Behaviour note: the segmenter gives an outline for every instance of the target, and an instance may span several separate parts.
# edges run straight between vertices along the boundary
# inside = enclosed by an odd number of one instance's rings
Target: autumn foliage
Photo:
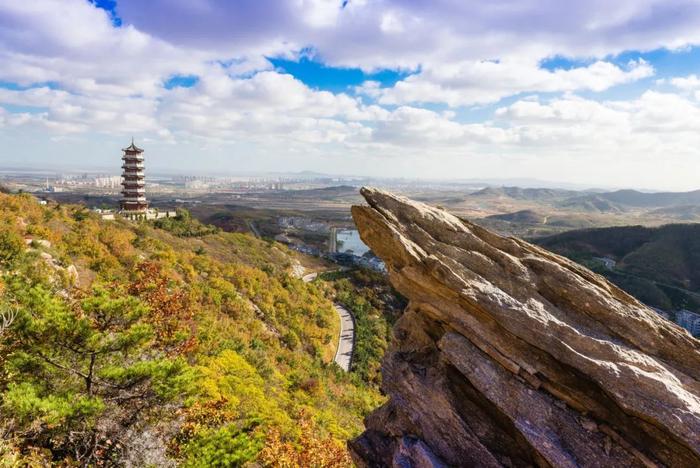
[[[277,428],[272,428],[269,432],[266,440],[266,444],[260,455],[260,460],[268,466],[278,468],[293,468],[304,467],[333,468],[348,467],[352,466],[352,462],[346,449],[339,445],[338,441],[329,436],[323,437],[317,435],[317,427],[306,411],[301,411],[298,420],[300,435],[297,441],[285,439]]]
[[[360,433],[364,415],[384,401],[377,389],[356,375],[343,373],[332,362],[338,325],[329,289],[320,284],[306,284],[288,274],[293,255],[283,246],[240,234],[223,233],[191,223],[197,230],[177,230],[181,225],[157,227],[120,220],[105,222],[85,208],[52,203],[41,207],[32,196],[0,194],[0,312],[12,310],[12,320],[2,321],[0,353],[0,466],[186,466],[350,466],[344,441]]]
[[[163,349],[176,354],[191,351],[196,344],[196,326],[194,320],[194,309],[191,296],[183,286],[178,284],[164,272],[162,267],[157,262],[143,262],[137,266],[128,289],[129,294],[141,298],[149,307],[147,321],[153,326],[156,342]]]

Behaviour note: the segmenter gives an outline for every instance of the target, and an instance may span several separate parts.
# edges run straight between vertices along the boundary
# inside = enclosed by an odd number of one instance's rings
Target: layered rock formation
[[[423,467],[428,466],[594,466],[601,467],[660,466],[679,467],[700,466],[700,342],[602,278],[573,262],[516,238],[505,238],[435,208],[374,189],[361,190],[369,206],[353,206],[353,215],[363,240],[386,262],[392,284],[411,301],[394,329],[395,338],[383,364],[383,386],[390,400],[366,419],[366,432],[348,444],[359,466]]]

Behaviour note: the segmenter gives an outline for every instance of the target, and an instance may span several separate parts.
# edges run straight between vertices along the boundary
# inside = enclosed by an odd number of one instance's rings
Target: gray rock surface
[[[366,432],[348,444],[355,461],[360,466],[426,467],[431,466],[578,466],[612,467],[641,466],[700,467],[700,342],[596,274],[568,260],[519,239],[502,237],[436,208],[367,187],[361,191],[369,206],[353,206],[353,215],[363,240],[386,263],[393,286],[410,300],[406,311],[395,327],[393,342],[382,365],[384,388],[390,400],[366,419]]]

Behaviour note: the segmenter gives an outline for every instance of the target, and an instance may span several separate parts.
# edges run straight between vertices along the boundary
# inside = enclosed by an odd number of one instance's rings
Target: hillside
[[[296,259],[285,247],[241,234],[223,233],[185,216],[153,224],[103,221],[80,206],[51,204],[42,206],[30,195],[0,195],[0,458],[11,466],[79,465],[184,466],[237,466],[251,461],[272,466],[287,461],[292,465],[345,466],[350,462],[343,441],[360,433],[363,416],[383,400],[375,385],[361,374],[343,373],[332,363],[339,324],[330,299],[334,291],[323,282],[306,284],[288,274]],[[368,357],[367,365],[376,368],[375,358]]]
[[[652,228],[637,226],[603,228],[572,231],[537,240],[538,244],[593,268],[630,293],[650,305],[664,309],[675,309],[688,308],[692,310],[700,310],[700,297],[696,296],[700,289],[700,224],[678,224]],[[595,258],[608,257],[616,262],[614,268],[607,268]]]
[[[559,189],[539,188],[504,187],[487,187],[471,194],[471,196],[480,197],[506,197],[523,200],[550,200],[577,195],[575,191]]]
[[[546,217],[532,210],[521,210],[516,212],[489,216],[487,219],[505,221],[513,223],[534,224],[541,224],[546,221]]]
[[[628,189],[609,192],[597,192],[579,191],[559,189],[539,188],[504,187],[487,187],[471,194],[470,197],[491,198],[509,198],[517,200],[527,200],[545,202],[555,201],[563,207],[580,207],[588,210],[607,211],[619,211],[622,206],[633,208],[650,208],[700,204],[700,190],[685,192],[643,192]]]
[[[659,216],[674,217],[682,221],[691,221],[700,218],[700,205],[680,205],[678,206],[674,206],[654,209],[649,213],[654,216]]]
[[[619,190],[619,191],[603,193],[597,196],[603,198],[611,202],[636,207],[661,207],[681,205],[696,205],[700,204],[700,190],[688,192],[659,192],[651,193],[641,192],[634,190]]]
[[[602,197],[595,195],[587,195],[583,196],[578,196],[565,199],[558,204],[559,207],[567,209],[572,209],[587,212],[599,212],[604,213],[613,212],[613,213],[622,211],[622,208]]]

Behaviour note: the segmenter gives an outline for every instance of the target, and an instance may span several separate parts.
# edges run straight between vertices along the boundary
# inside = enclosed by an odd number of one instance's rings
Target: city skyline
[[[132,0],[39,0],[32,2],[0,1],[0,145],[0,168],[34,168],[104,170],[118,166],[120,150],[132,136],[149,151],[149,171],[156,173],[237,174],[311,171],[335,175],[444,180],[477,179],[535,179],[593,187],[623,187],[682,191],[700,188],[700,77],[700,5],[693,1],[573,1],[564,6],[554,1],[451,2],[345,1],[302,0],[283,2],[200,0],[187,2],[160,0],[145,3]]]

